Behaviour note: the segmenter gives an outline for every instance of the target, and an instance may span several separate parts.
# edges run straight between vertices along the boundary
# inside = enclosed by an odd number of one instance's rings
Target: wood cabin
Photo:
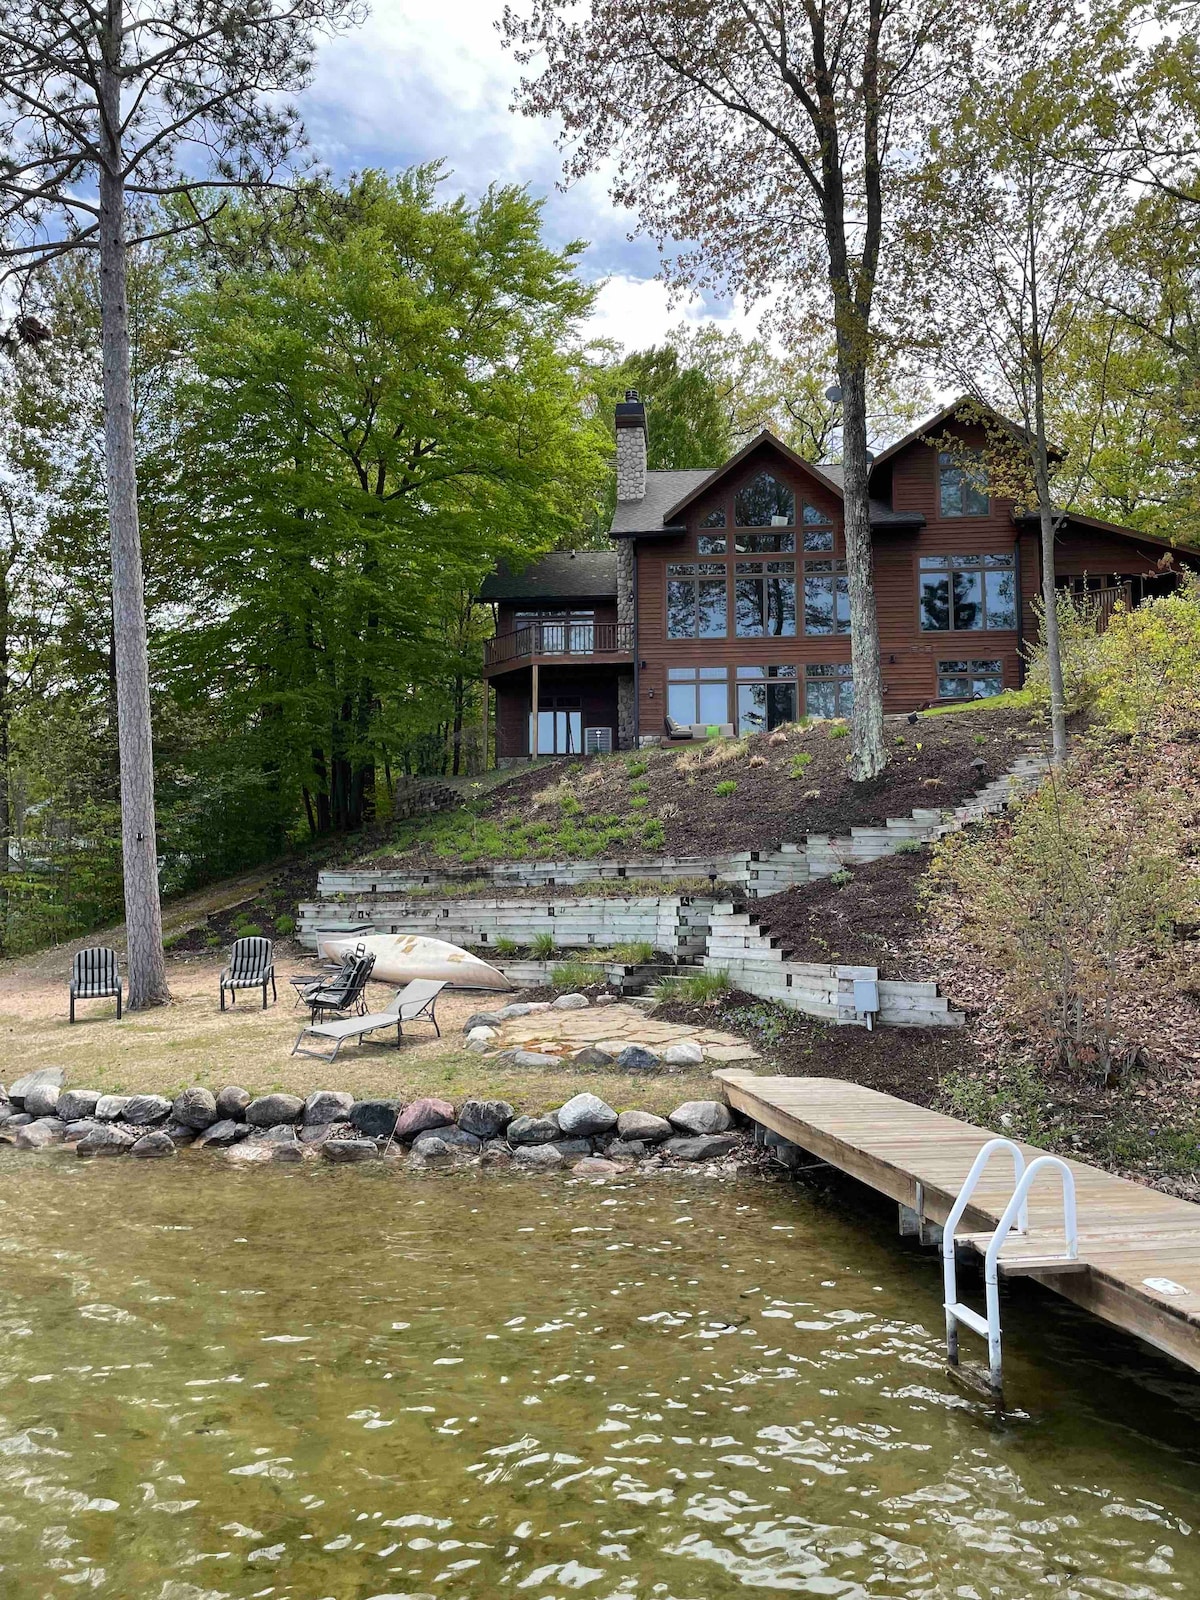
[[[485,649],[485,686],[495,690],[495,752],[500,763],[546,754],[598,753],[656,743],[676,724],[732,725],[738,733],[761,731],[802,716],[833,717],[849,714],[853,698],[840,467],[808,462],[766,431],[716,469],[648,471],[645,406],[632,391],[617,408],[617,502],[610,531],[612,551],[559,552],[514,571],[501,568],[485,581],[479,598],[493,604],[496,628]],[[987,488],[982,463],[983,429],[962,416],[958,400],[876,457],[870,475],[873,563],[886,713],[906,713],[942,701],[989,696],[1020,685],[1042,580],[1038,520]],[[1071,512],[1061,521],[1055,546],[1058,585],[1092,596],[1103,625],[1114,604],[1168,592],[1177,580],[1171,563],[1195,564],[1198,556],[1154,536]]]

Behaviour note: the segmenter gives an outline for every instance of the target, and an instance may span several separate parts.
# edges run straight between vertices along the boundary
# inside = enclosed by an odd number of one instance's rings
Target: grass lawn
[[[307,1013],[293,1008],[288,973],[312,968],[303,958],[278,964],[279,1001],[263,1013],[257,995],[244,994],[233,1011],[219,1012],[217,979],[224,957],[203,955],[168,961],[173,1004],[116,1020],[112,1002],[81,1003],[76,1025],[68,1024],[67,974],[71,956],[62,950],[0,965],[0,1081],[7,1082],[38,1066],[62,1066],[69,1085],[111,1092],[154,1092],[170,1095],[193,1083],[216,1089],[235,1083],[256,1094],[279,1090],[305,1095],[318,1088],[346,1089],[358,1096],[409,1099],[436,1094],[456,1101],[472,1096],[504,1098],[521,1111],[550,1110],[585,1088],[619,1109],[636,1107],[663,1113],[688,1098],[713,1098],[715,1086],[705,1069],[662,1077],[564,1070],[523,1070],[463,1050],[462,1022],[472,1012],[503,1001],[485,994],[445,991],[438,1005],[441,1041],[427,1023],[416,1023],[398,1051],[393,1031],[361,1046],[349,1043],[333,1064],[288,1054]],[[371,1008],[380,1009],[395,990],[372,985]]]

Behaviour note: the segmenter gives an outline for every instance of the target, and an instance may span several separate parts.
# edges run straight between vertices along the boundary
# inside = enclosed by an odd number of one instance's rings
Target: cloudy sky
[[[726,325],[747,326],[734,307],[714,301],[672,308],[662,285],[656,282],[657,255],[649,240],[628,240],[635,219],[612,206],[601,178],[592,179],[564,194],[554,188],[561,168],[552,125],[514,114],[508,109],[518,69],[502,46],[495,25],[504,0],[442,0],[433,6],[413,0],[373,0],[372,14],[362,29],[323,47],[314,83],[301,107],[316,151],[339,175],[368,166],[396,168],[436,158],[445,158],[457,187],[476,194],[493,181],[523,183],[546,200],[546,230],[552,244],[580,238],[590,241],[582,270],[590,280],[606,280],[591,330],[631,348],[645,347],[684,319],[715,319]]]

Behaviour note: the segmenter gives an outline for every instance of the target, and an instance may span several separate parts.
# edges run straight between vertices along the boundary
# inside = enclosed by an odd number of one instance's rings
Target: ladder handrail
[[[1015,1192],[1025,1172],[1025,1159],[1020,1147],[1012,1140],[996,1136],[982,1146],[973,1163],[945,1223],[942,1238],[943,1261],[953,1262],[954,1250],[954,1233],[966,1209],[974,1190],[993,1156],[1003,1149],[1011,1153],[1014,1168],[1013,1183]],[[1027,1205],[1022,1206],[1017,1232],[1026,1232],[1028,1227]]]
[[[1000,1251],[1012,1231],[1028,1232],[1028,1193],[1042,1172],[1058,1171],[1061,1181],[1065,1253],[1064,1260],[1078,1259],[1077,1217],[1074,1178],[1069,1166],[1058,1156],[1040,1155],[1025,1168],[1023,1155],[1011,1140],[994,1139],[981,1149],[949,1216],[943,1236],[943,1261],[948,1358],[953,1366],[958,1364],[958,1323],[969,1309],[958,1303],[953,1230],[966,1207],[971,1192],[991,1156],[1000,1148],[1009,1148],[1014,1154],[1015,1182],[1013,1192],[989,1242],[985,1258],[986,1331],[991,1387],[998,1397],[1002,1391],[1002,1358],[998,1274]]]

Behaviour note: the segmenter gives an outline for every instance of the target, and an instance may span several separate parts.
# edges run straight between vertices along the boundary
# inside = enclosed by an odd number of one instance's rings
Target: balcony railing
[[[540,622],[527,625],[513,632],[501,635],[485,642],[485,667],[490,668],[536,656],[557,656],[569,659],[583,659],[604,655],[633,654],[633,623],[600,623],[567,621],[562,623]]]
[[[1071,592],[1070,597],[1077,612],[1092,623],[1097,633],[1105,633],[1119,604],[1129,608],[1132,604],[1132,584],[1127,581],[1091,590]]]

